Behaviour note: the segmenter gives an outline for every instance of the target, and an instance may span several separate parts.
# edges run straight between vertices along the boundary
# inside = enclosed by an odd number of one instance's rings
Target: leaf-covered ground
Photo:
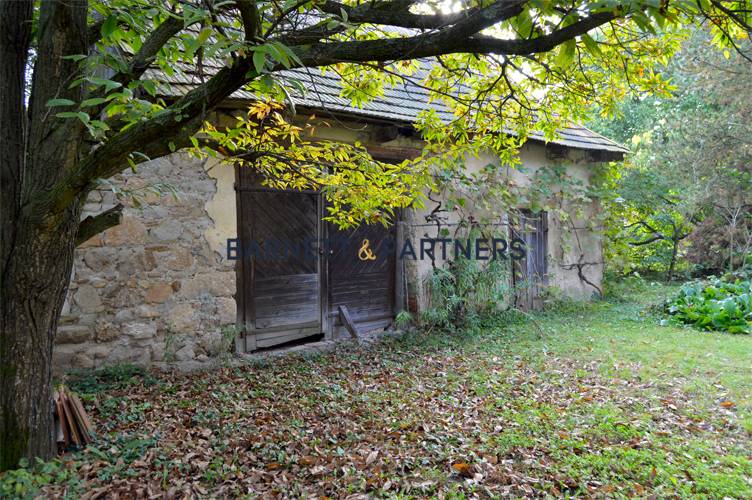
[[[194,375],[143,375],[79,385],[101,432],[100,442],[80,453],[66,455],[65,464],[48,466],[28,481],[43,484],[44,495],[203,496],[357,497],[361,496],[470,497],[569,495],[622,496],[630,495],[752,497],[752,427],[750,417],[752,339],[657,326],[657,318],[639,315],[644,303],[622,302],[572,307],[530,318],[503,318],[477,332],[450,335],[417,333],[370,348],[344,347],[330,354],[288,359]],[[668,356],[685,348],[694,359],[689,368]],[[718,339],[734,344],[727,352],[716,346]],[[706,339],[706,353],[691,346]]]

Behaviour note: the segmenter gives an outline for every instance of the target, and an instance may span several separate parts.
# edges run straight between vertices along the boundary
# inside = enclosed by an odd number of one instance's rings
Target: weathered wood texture
[[[540,307],[540,295],[543,289],[548,283],[547,257],[548,231],[547,212],[542,212],[535,214],[526,211],[521,214],[511,226],[510,237],[522,239],[525,243],[525,259],[514,261],[512,268],[513,284],[518,288],[515,299],[516,305],[525,310],[532,310]]]
[[[309,193],[273,191],[261,187],[251,170],[240,168],[239,172],[238,201],[240,205],[240,224],[239,233],[241,252],[239,294],[239,305],[246,331],[245,350],[267,347],[321,333],[320,276],[320,257],[315,247],[319,238],[318,195]]]
[[[328,253],[329,283],[328,292],[330,317],[339,317],[338,306],[347,306],[355,324],[371,322],[384,319],[391,319],[394,315],[394,298],[396,253],[395,248],[395,227],[386,228],[379,224],[370,224],[347,230],[340,230],[329,224],[329,235],[330,248]],[[365,255],[364,243],[368,239],[368,247],[372,253],[374,260],[361,260]]]
[[[345,327],[352,338],[358,338],[358,331],[357,327],[353,321],[346,306],[342,305],[338,307],[339,317],[341,322]]]
[[[326,327],[324,320],[332,320],[335,330],[342,327],[340,307],[346,307],[355,328],[367,327],[371,329],[390,324],[395,312],[396,231],[394,224],[388,229],[379,224],[363,225],[355,229],[341,230],[332,224],[322,224],[323,206],[319,193],[270,190],[262,185],[251,169],[238,168],[237,181],[240,249],[238,299],[241,321],[245,329],[245,338],[241,349],[250,351],[322,333]],[[362,247],[368,239],[367,249]]]

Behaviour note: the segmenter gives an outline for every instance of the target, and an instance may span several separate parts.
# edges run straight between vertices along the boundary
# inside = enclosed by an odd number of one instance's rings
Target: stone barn
[[[392,226],[366,225],[344,232],[322,220],[327,200],[315,191],[281,191],[264,188],[248,169],[234,169],[215,160],[200,160],[180,152],[140,165],[138,172],[118,175],[89,196],[84,216],[99,213],[121,202],[125,206],[121,223],[78,246],[70,287],[56,339],[53,364],[57,372],[126,362],[145,365],[175,362],[189,364],[203,363],[229,350],[252,352],[310,339],[334,339],[348,335],[348,326],[362,332],[387,328],[400,310],[419,312],[430,302],[425,283],[433,268],[447,259],[435,247],[432,258],[421,258],[420,240],[441,240],[437,228],[458,228],[467,221],[457,210],[437,209],[440,199],[420,210],[405,210]],[[499,232],[524,244],[524,257],[513,264],[512,280],[524,284],[516,299],[520,307],[535,307],[542,292],[553,289],[566,296],[585,300],[600,292],[603,264],[600,228],[594,223],[599,207],[594,201],[583,209],[573,210],[566,222],[543,212],[534,213],[521,206],[517,215],[505,214],[497,220]],[[420,112],[432,106],[449,118],[449,111],[429,102],[425,90],[410,84],[385,90],[385,95],[356,109],[340,96],[340,84],[333,75],[301,73],[296,75],[310,90],[305,96],[292,96],[296,114],[302,118],[314,115],[334,125],[316,129],[319,138],[363,143],[375,159],[397,162],[419,154],[423,145],[412,128]],[[540,136],[531,137],[520,150],[521,167],[501,169],[519,185],[533,182],[537,170],[562,165],[569,177],[586,187],[600,164],[621,159],[627,149],[585,128],[573,125],[559,131],[559,138],[547,142]],[[235,245],[245,249],[273,240],[312,242],[313,252],[287,252],[282,258],[262,259],[251,251],[235,255]],[[240,89],[211,119],[219,124],[247,106],[254,95]],[[164,78],[165,97],[179,95],[192,88],[194,78],[184,75]],[[500,161],[489,154],[466,159],[468,173]],[[404,254],[405,241],[411,241],[417,258]],[[472,249],[488,256],[496,246]]]

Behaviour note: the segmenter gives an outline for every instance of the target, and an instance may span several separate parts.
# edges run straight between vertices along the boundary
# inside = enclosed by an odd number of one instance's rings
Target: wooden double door
[[[339,306],[345,306],[359,329],[372,329],[389,324],[394,315],[396,248],[393,228],[386,228],[381,225],[364,225],[348,230],[340,230],[334,225],[323,221],[324,198],[318,192],[273,190],[263,187],[248,169],[239,168],[236,179],[239,247],[237,299],[240,325],[239,349],[248,352],[316,336],[335,337],[343,332]]]

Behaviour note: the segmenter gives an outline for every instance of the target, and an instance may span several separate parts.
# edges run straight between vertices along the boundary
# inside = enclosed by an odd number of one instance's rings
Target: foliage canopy
[[[410,80],[424,87],[453,112],[454,120],[443,120],[434,110],[423,113],[416,125],[428,145],[424,159],[441,151],[443,168],[457,170],[466,154],[491,149],[506,163],[515,163],[516,149],[533,130],[553,138],[560,123],[583,118],[594,101],[609,115],[621,99],[634,92],[667,96],[672,87],[654,67],[667,64],[685,37],[684,26],[711,18],[714,44],[731,48],[736,40],[746,35],[744,2],[698,1],[665,2],[608,0],[596,2],[533,0],[466,2],[454,7],[444,3],[403,1],[374,3],[318,1],[257,2],[253,1],[140,3],[132,0],[105,1],[89,4],[88,50],[64,56],[78,67],[68,87],[84,90],[77,99],[54,95],[44,103],[57,119],[79,122],[89,132],[90,150],[60,182],[47,201],[57,210],[98,178],[105,178],[123,168],[191,144],[195,147],[208,112],[237,88],[245,86],[267,105],[289,104],[289,95],[306,90],[301,82],[279,73],[284,69],[321,66],[341,76],[342,95],[358,105],[383,94],[385,88]],[[417,183],[394,182],[395,167],[369,166],[361,149],[299,141],[291,142],[286,158],[268,153],[246,156],[256,167],[261,156],[268,181],[278,186],[323,188],[335,200],[343,225],[379,216],[377,205],[389,211],[408,204],[418,196]],[[216,144],[253,151],[266,149],[265,134],[250,132],[253,121],[241,120],[237,128],[211,131],[214,144],[202,140],[201,149],[216,149]],[[203,83],[179,100],[166,99],[164,76],[187,75]],[[268,132],[289,138],[293,130],[275,115]],[[328,172],[334,163],[347,163],[338,175]],[[421,64],[428,69],[426,76],[417,77],[415,71]],[[46,19],[41,6],[37,21],[40,27]],[[342,178],[347,169],[358,173]],[[356,188],[367,184],[378,189]],[[212,73],[203,68],[221,68]]]
[[[592,124],[596,129],[631,145],[632,151],[623,167],[612,173],[612,193],[608,196],[610,241],[609,251],[615,269],[629,271],[635,268],[665,270],[678,258],[686,269],[701,272],[720,272],[744,267],[752,246],[752,126],[748,118],[752,110],[752,60],[747,59],[751,47],[748,40],[742,41],[740,54],[716,50],[710,44],[710,36],[706,30],[700,29],[693,32],[682,49],[662,73],[677,88],[671,98],[648,96],[627,100],[619,106],[620,119],[612,120],[602,119]]]

